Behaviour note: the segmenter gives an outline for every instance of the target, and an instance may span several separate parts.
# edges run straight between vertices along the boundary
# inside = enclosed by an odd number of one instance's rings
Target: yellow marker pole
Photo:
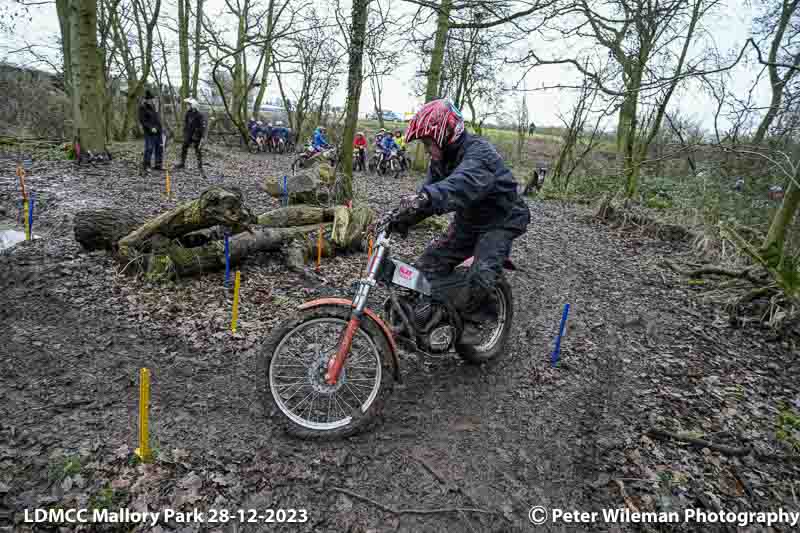
[[[240,280],[240,271],[237,270],[235,274],[234,294],[233,307],[233,313],[231,328],[232,333],[237,333],[238,307],[239,302]]]
[[[171,197],[171,189],[170,174],[168,169],[165,174],[166,188],[166,194],[168,198]]]
[[[322,244],[323,227],[321,224],[320,226],[317,243],[317,261],[316,270],[319,271],[321,267]]]
[[[150,462],[152,459],[152,454],[149,445],[149,410],[150,388],[150,376],[148,368],[140,368],[140,375],[139,400],[139,447],[135,450],[135,454],[139,457],[142,462]]]
[[[23,199],[23,212],[24,224],[26,240],[31,240],[31,230],[29,222],[30,222],[29,217],[29,203],[28,199]]]

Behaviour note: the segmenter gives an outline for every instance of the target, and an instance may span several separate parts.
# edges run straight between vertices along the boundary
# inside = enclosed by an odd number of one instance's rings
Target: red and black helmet
[[[441,150],[459,140],[465,130],[463,117],[450,99],[438,99],[427,103],[417,112],[410,122],[405,135],[406,143],[419,139],[430,138]]]

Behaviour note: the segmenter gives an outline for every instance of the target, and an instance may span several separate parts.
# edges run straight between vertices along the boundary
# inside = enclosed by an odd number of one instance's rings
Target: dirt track
[[[314,287],[282,272],[281,262],[265,257],[244,266],[240,334],[228,333],[230,294],[223,289],[219,273],[160,287],[116,275],[114,262],[103,253],[84,254],[71,238],[71,215],[84,205],[136,206],[152,214],[171,204],[160,198],[158,175],[140,179],[124,161],[115,163],[115,173],[69,177],[66,162],[32,174],[29,186],[53,198],[37,223],[45,239],[19,245],[10,256],[0,258],[0,353],[0,489],[6,490],[5,507],[19,514],[24,507],[102,505],[154,510],[166,508],[233,509],[306,508],[309,522],[278,527],[250,524],[224,527],[173,525],[179,531],[287,531],[352,532],[529,531],[528,510],[534,505],[591,511],[624,502],[609,476],[619,477],[623,451],[635,446],[647,421],[638,394],[663,367],[663,352],[679,340],[689,355],[701,342],[685,333],[696,318],[686,314],[686,294],[671,289],[656,260],[684,250],[652,239],[620,237],[612,229],[590,221],[583,209],[533,201],[530,231],[516,242],[512,258],[524,271],[510,275],[515,295],[515,326],[505,359],[489,369],[464,366],[456,358],[428,359],[402,353],[404,380],[391,397],[381,423],[369,432],[338,443],[304,442],[280,433],[256,398],[259,339],[292,307],[320,293],[344,292],[363,266],[364,257],[341,257],[323,265],[328,287]],[[277,204],[256,187],[253,156],[214,159],[206,182],[188,173],[176,177],[179,199],[188,198],[210,183],[238,184],[258,213]],[[129,466],[136,435],[137,370],[149,366],[153,376],[151,429],[159,461],[153,466]],[[412,178],[382,184],[371,178],[360,185],[377,209],[389,206],[395,195],[413,189]],[[559,369],[549,369],[549,356],[564,302],[573,306]],[[393,513],[332,488],[339,487],[397,509],[476,508],[486,512]],[[414,232],[398,254],[412,258],[433,234],[425,230]],[[13,187],[11,180],[0,182],[0,202],[10,203]],[[3,163],[2,176],[13,176],[12,165]],[[606,529],[606,525],[577,526],[577,530]],[[738,340],[743,356],[752,348]],[[12,531],[31,530],[19,523]]]

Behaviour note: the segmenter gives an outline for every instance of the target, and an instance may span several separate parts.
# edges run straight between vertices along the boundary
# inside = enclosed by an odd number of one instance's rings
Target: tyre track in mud
[[[132,444],[135,427],[136,385],[133,377],[142,365],[153,370],[153,433],[161,450],[182,449],[188,455],[172,464],[173,483],[190,472],[199,472],[208,485],[216,474],[230,475],[237,489],[218,490],[224,497],[197,507],[306,506],[313,518],[306,531],[532,531],[526,515],[531,505],[591,510],[594,480],[601,474],[603,454],[612,453],[625,432],[616,415],[630,398],[639,364],[627,347],[631,334],[618,328],[619,317],[636,311],[640,278],[638,258],[606,229],[585,224],[576,208],[532,202],[533,221],[528,233],[516,241],[512,258],[526,271],[510,274],[515,297],[515,325],[505,358],[490,368],[472,368],[454,358],[430,359],[403,356],[403,382],[389,399],[382,422],[369,432],[335,444],[294,440],[277,431],[257,400],[256,350],[197,353],[166,324],[154,327],[93,310],[87,301],[75,300],[76,291],[47,291],[30,300],[11,283],[5,286],[4,324],[19,316],[37,325],[41,346],[31,347],[28,337],[12,334],[5,345],[11,357],[3,359],[4,431],[13,432],[22,452],[38,456],[15,472],[9,505],[16,508],[32,503],[51,486],[41,480],[55,450],[90,449],[90,455],[106,455]],[[387,505],[402,508],[479,507],[495,514],[450,513],[395,516],[329,488],[342,487]],[[558,370],[549,369],[549,358],[563,303],[572,303],[571,328],[562,346],[563,358]],[[91,276],[106,274],[113,264],[103,254],[88,254],[73,260]],[[86,298],[103,298],[114,294],[114,283],[108,282]],[[58,274],[41,273],[43,287],[59,278]],[[51,270],[70,262],[55,258]],[[264,531],[255,525],[238,531]]]

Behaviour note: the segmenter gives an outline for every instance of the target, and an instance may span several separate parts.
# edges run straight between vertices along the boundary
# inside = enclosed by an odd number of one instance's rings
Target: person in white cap
[[[186,113],[184,123],[184,139],[181,152],[181,162],[174,168],[179,169],[185,168],[186,159],[189,147],[194,146],[199,171],[201,175],[204,175],[201,147],[205,133],[206,127],[206,122],[205,118],[198,108],[199,103],[193,98],[188,98],[183,101],[190,105]]]

